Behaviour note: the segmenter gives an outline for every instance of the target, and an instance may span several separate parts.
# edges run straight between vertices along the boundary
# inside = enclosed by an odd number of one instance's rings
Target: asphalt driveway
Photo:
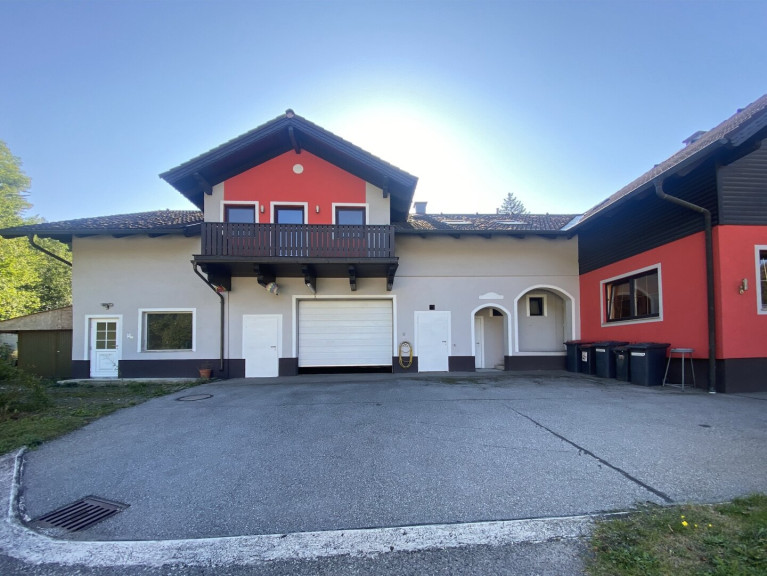
[[[391,375],[307,376],[278,380],[239,380],[207,384],[116,413],[26,454],[21,483],[21,509],[30,519],[91,494],[131,505],[127,510],[74,536],[55,534],[65,538],[92,540],[145,540],[195,538],[566,516],[629,508],[640,502],[719,501],[756,491],[767,491],[767,395],[707,395],[704,391],[650,388],[563,373],[481,373],[402,377]],[[191,395],[212,395],[198,400],[181,400]]]

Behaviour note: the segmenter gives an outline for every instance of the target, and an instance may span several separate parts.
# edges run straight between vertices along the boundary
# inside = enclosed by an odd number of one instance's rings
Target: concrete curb
[[[124,566],[142,566],[157,567],[177,564],[188,566],[255,565],[282,560],[305,560],[336,556],[364,557],[402,551],[419,551],[481,545],[504,545],[579,538],[588,535],[595,519],[590,516],[398,527],[213,538],[189,540],[137,541],[71,541],[55,539],[31,530],[21,523],[18,506],[22,460],[25,449],[0,457],[0,494],[7,494],[7,512],[0,523],[0,551],[8,556],[33,564],[53,563],[91,567]]]

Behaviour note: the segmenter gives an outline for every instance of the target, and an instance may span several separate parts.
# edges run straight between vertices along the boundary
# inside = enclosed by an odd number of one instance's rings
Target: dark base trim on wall
[[[186,359],[182,360],[123,360],[119,361],[120,378],[199,378],[199,368],[211,368],[211,378],[239,378],[244,377],[245,369],[245,361],[241,359],[230,359],[224,361],[224,370],[219,369],[220,361],[216,359]]]
[[[71,378],[76,379],[85,379],[90,378],[90,361],[86,360],[72,360],[71,369]]]
[[[762,392],[767,391],[767,379],[765,375],[767,371],[767,358],[743,358],[741,359],[726,359],[717,361],[717,392],[732,393]],[[696,377],[698,373],[698,366],[696,362]]]
[[[475,365],[475,356],[450,356],[448,359],[449,372],[473,372],[476,370]]]
[[[392,373],[418,373],[418,360],[417,356],[413,356],[411,365],[407,368],[402,367],[399,362],[399,357],[392,357]],[[403,361],[406,362],[410,359],[408,357],[403,359]]]
[[[278,372],[279,376],[294,376],[298,375],[298,358],[289,358],[279,358],[279,363]]]
[[[541,370],[565,370],[566,366],[566,356],[520,356],[504,356],[504,370],[508,371]]]

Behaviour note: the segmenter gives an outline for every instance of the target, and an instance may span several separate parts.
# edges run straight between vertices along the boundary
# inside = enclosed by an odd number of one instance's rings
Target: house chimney
[[[706,131],[701,131],[699,130],[684,140],[683,139],[683,143],[687,146],[688,146],[696,142],[705,134],[706,134]]]
[[[423,215],[426,214],[426,208],[427,202],[425,201],[422,201],[418,202],[414,202],[415,212],[415,213],[419,215]]]

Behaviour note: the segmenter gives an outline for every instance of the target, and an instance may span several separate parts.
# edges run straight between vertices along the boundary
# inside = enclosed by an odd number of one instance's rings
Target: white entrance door
[[[415,350],[418,360],[418,372],[439,371],[448,371],[448,359],[450,347],[450,311],[417,311],[415,315],[415,334],[416,346]]]
[[[389,299],[330,299],[326,300],[300,300],[298,306],[298,367],[380,366],[391,366],[393,354],[393,301]]]
[[[243,315],[242,357],[245,361],[245,377],[271,377],[279,375],[279,359],[281,355],[282,331],[282,315]]]
[[[120,357],[120,352],[118,338],[118,330],[119,318],[91,318],[90,323],[90,341],[89,345],[90,351],[89,357],[90,363],[90,376],[98,378],[118,378],[118,369]]]
[[[480,316],[474,316],[474,329],[475,351],[475,368],[485,368],[484,355],[484,318]]]

